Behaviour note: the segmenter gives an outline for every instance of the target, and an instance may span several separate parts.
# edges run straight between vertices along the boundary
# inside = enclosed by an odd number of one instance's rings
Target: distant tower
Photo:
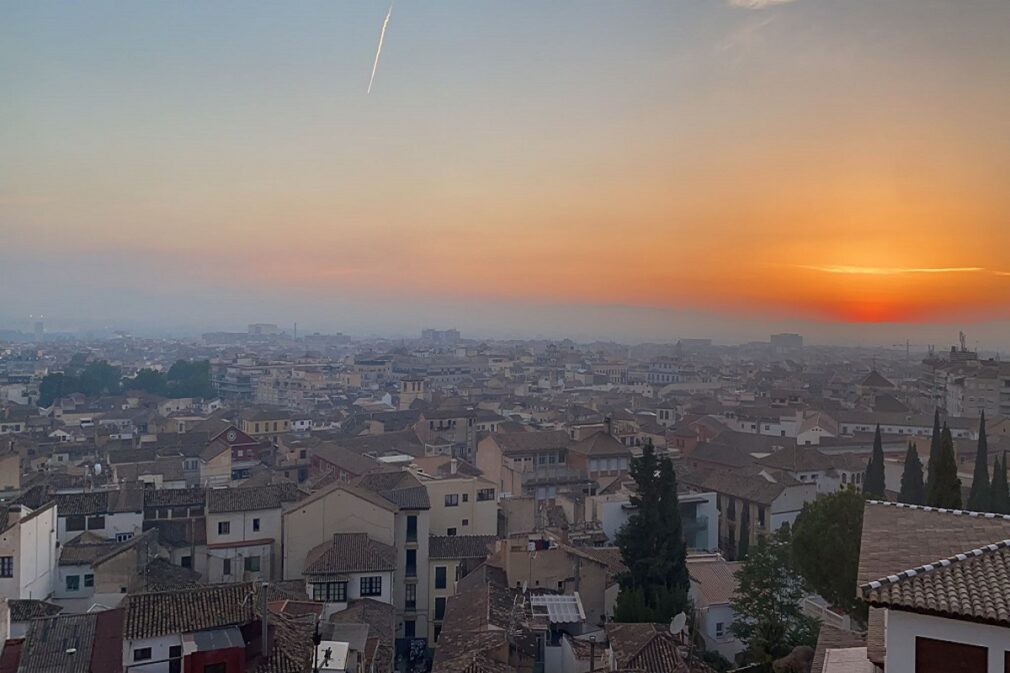
[[[400,381],[399,410],[406,410],[410,408],[414,401],[419,399],[426,400],[430,399],[428,393],[425,379],[418,377],[407,377]]]

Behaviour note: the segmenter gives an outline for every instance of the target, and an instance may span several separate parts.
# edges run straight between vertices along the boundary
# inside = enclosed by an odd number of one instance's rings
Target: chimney
[[[458,459],[454,457],[450,459],[450,473],[454,475],[458,472]]]
[[[9,505],[8,510],[7,525],[8,527],[18,522],[23,514],[22,507],[20,504]]]
[[[609,435],[613,436],[612,427],[612,419],[609,415],[604,418],[605,433]]]

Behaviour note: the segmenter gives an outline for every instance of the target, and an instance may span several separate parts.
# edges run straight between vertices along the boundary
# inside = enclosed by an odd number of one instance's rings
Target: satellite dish
[[[687,624],[687,615],[682,612],[673,617],[670,624],[670,633],[674,636],[683,632]]]

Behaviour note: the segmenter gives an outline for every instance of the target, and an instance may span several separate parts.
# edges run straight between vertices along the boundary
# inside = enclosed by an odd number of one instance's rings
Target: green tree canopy
[[[796,571],[792,560],[789,526],[784,526],[774,534],[764,537],[752,548],[736,574],[737,588],[730,605],[738,617],[729,630],[745,644],[744,658],[749,663],[769,665],[773,661],[790,653],[794,647],[801,645],[813,646],[816,642],[818,623],[804,614],[799,606],[807,593],[803,580]]]
[[[984,409],[981,414],[976,456],[971,487],[966,508],[972,511],[987,512],[991,510],[990,480],[989,476],[987,442]]]
[[[1006,454],[1004,452],[1002,462],[998,455],[994,465],[991,487],[991,511],[1000,514],[1010,514],[1010,488],[1008,488]]]
[[[934,507],[953,509],[960,509],[962,505],[961,482],[957,475],[957,466],[950,429],[945,423],[941,433],[941,448],[936,463],[935,470],[936,474],[931,477],[930,489],[927,493],[927,505]]]
[[[916,446],[910,441],[908,445],[901,481],[901,487],[898,499],[899,502],[916,505],[925,505],[925,488],[923,480],[923,470]]]
[[[885,478],[884,459],[880,426],[876,426],[873,447],[871,457],[867,465],[864,477],[863,486],[864,496],[869,499],[885,500]]]
[[[859,619],[865,619],[865,605],[855,596],[860,550],[862,524],[865,500],[855,489],[850,487],[805,504],[794,525],[792,537],[792,558],[798,571],[812,589],[832,604],[837,606]]]
[[[152,394],[163,395],[166,388],[165,376],[159,371],[152,369],[140,369],[134,378],[129,380],[124,380],[124,388],[128,390],[137,390]]]
[[[624,621],[667,621],[686,608],[689,583],[686,561],[686,549],[677,496],[676,476],[671,460],[667,457],[658,457],[650,443],[643,450],[642,456],[631,461],[630,473],[636,484],[636,493],[630,500],[635,510],[617,535],[617,543],[628,570],[619,577],[621,588],[618,603],[621,607],[620,615]]]
[[[192,361],[180,360],[173,364],[166,375],[167,388],[166,393],[169,397],[177,398],[186,397],[195,397],[206,398],[213,397],[215,393],[211,380],[210,371],[210,364],[208,360],[196,360]]]

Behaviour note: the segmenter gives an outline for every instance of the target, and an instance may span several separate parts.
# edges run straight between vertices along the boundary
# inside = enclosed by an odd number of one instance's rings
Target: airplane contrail
[[[383,44],[384,37],[390,18],[393,4],[391,3],[386,15],[381,29],[380,36],[367,91],[367,95],[371,92]]]

